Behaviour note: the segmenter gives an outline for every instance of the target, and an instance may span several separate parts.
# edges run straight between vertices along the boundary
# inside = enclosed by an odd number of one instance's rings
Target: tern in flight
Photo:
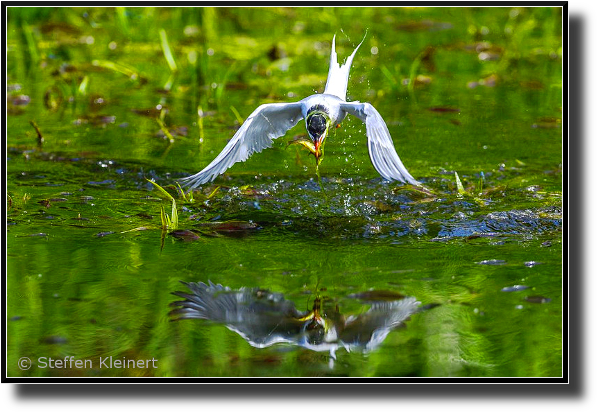
[[[288,343],[318,352],[329,351],[332,358],[336,359],[336,349],[345,348],[348,352],[357,351],[368,353],[378,348],[391,331],[402,326],[410,315],[425,310],[413,296],[391,301],[372,301],[368,310],[359,314],[342,314],[337,305],[317,296],[310,311],[299,310],[292,301],[285,299],[283,294],[257,288],[243,288],[236,290],[210,282],[184,283],[191,293],[178,291],[172,293],[184,299],[172,302],[171,306],[175,308],[169,313],[173,320],[182,319],[202,319],[220,323],[241,336],[253,347],[264,348],[277,344]]]
[[[306,145],[314,154],[319,163],[325,139],[331,130],[338,126],[348,113],[362,120],[366,124],[367,143],[371,162],[380,175],[387,180],[394,180],[415,185],[421,185],[405,168],[396,151],[389,131],[381,115],[370,103],[346,102],[346,95],[349,73],[353,59],[363,40],[356,48],[343,65],[339,65],[335,48],[335,36],[333,36],[329,71],[324,93],[311,95],[297,102],[289,103],[273,103],[260,105],[246,120],[218,156],[206,168],[193,175],[180,180],[191,189],[212,181],[237,162],[244,161],[252,154],[271,147],[273,140],[284,135],[302,119],[305,119],[306,128],[311,141]]]

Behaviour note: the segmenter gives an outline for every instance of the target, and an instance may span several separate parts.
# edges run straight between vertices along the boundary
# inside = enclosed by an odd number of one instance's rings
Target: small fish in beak
[[[306,148],[309,152],[315,156],[318,166],[321,161],[324,154],[324,142],[326,138],[327,133],[325,133],[314,140],[303,136],[294,137],[294,139],[288,142],[288,145],[296,144],[301,145]]]

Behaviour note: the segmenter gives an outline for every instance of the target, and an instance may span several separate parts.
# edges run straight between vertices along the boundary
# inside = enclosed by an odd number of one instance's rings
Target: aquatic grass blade
[[[169,228],[168,227],[170,221],[168,217],[165,212],[164,208],[161,204],[160,209],[161,227],[163,229]]]
[[[479,206],[483,207],[487,205],[486,201],[478,197],[471,194],[465,190],[457,172],[453,172],[455,173],[456,183],[458,193],[458,197],[462,197],[467,196],[472,198]]]
[[[230,106],[231,111],[232,111],[236,118],[236,119],[240,125],[243,124],[244,120],[241,116],[237,110],[234,106]]]
[[[193,202],[193,192],[191,191],[187,194],[189,194],[189,196],[187,195],[180,185],[179,182],[175,182],[176,185],[179,193],[180,194],[182,199],[186,202]]]
[[[177,209],[176,202],[175,198],[162,187],[153,181],[146,179],[146,180],[154,185],[161,193],[161,194],[170,199],[172,204],[171,209],[171,216],[169,217],[166,213],[163,206],[161,204],[161,213],[160,211],[161,218],[162,228],[176,229],[178,226],[178,214]],[[185,197],[180,186],[179,185],[179,189],[183,195],[184,200]]]
[[[171,215],[170,220],[171,222],[169,228],[174,230],[178,228],[178,215],[176,202],[174,198],[172,200]]]
[[[327,205],[329,201],[323,185],[319,168],[320,160],[321,159],[317,159],[316,164],[316,173],[318,182],[322,193],[325,199],[325,203],[326,201]]]
[[[137,71],[127,66],[110,61],[104,60],[93,60],[92,63],[93,66],[101,67],[107,69],[112,70],[116,72],[121,73],[129,77],[130,79],[135,80],[139,79],[139,75]]]
[[[27,23],[23,23],[22,26],[23,33],[25,37],[29,54],[30,59],[32,64],[36,65],[40,61],[37,45],[31,27]]]
[[[203,142],[204,138],[204,129],[203,120],[204,114],[201,106],[198,106],[197,112],[198,114],[198,122],[199,134],[199,138],[200,142]]]
[[[215,94],[215,99],[218,107],[220,105],[222,99],[222,96],[227,84],[228,80],[233,72],[234,68],[235,68],[235,64],[233,64],[229,66],[217,88]],[[243,123],[243,120],[239,123]]]
[[[175,142],[175,138],[174,137],[170,132],[164,123],[162,119],[158,118],[156,118],[156,120],[159,125],[161,129],[161,130],[169,140],[169,141],[171,144]]]
[[[171,194],[166,191],[165,189],[155,182],[146,178],[147,181],[152,184],[167,198],[174,201],[174,199]]]
[[[461,196],[468,195],[468,194],[464,188],[462,183],[457,172],[455,172],[456,185],[457,187],[458,195]]]
[[[207,197],[207,199],[210,199],[215,196],[218,191],[221,187],[222,186],[217,186]]]
[[[118,24],[122,32],[127,35],[129,32],[129,26],[126,8],[124,7],[117,7],[115,8]]]
[[[161,46],[166,60],[171,71],[172,72],[176,72],[178,69],[175,60],[168,42],[166,31],[162,28],[159,33],[161,41]]]
[[[84,96],[87,94],[87,89],[89,82],[89,78],[86,74],[81,82],[78,89],[78,94]]]

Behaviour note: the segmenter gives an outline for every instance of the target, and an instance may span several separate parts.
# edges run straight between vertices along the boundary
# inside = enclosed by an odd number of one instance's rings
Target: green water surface
[[[562,13],[560,8],[486,8],[8,8],[7,34],[7,373],[9,377],[38,376],[229,376],[562,377],[562,295],[568,282],[562,279]],[[258,287],[283,294],[303,312],[311,308],[315,296],[325,297],[347,315],[365,312],[372,305],[358,295],[373,290],[414,297],[429,308],[415,314],[370,353],[338,351],[334,361],[329,355],[288,344],[258,349],[221,324],[198,320],[169,321],[173,290],[186,290],[180,281],[216,282],[231,288]],[[347,99],[372,102],[386,121],[404,165],[428,190],[383,180],[369,162],[364,124],[349,116],[327,141],[318,184],[313,156],[287,141],[306,134],[302,121],[270,148],[231,168],[213,183],[199,187],[192,202],[177,195],[176,180],[203,169],[221,150],[245,118],[261,103],[296,101],[325,88],[332,37],[336,33],[338,58],[344,59],[367,34],[353,62]],[[153,179],[177,199],[178,233],[161,229],[161,205],[170,217],[172,203],[145,179]],[[153,366],[125,368],[99,366],[99,358],[157,360]],[[93,367],[50,367],[40,365],[39,358],[64,359],[93,360]],[[30,369],[19,369],[22,356],[33,360]],[[456,184],[456,171],[465,191]]]

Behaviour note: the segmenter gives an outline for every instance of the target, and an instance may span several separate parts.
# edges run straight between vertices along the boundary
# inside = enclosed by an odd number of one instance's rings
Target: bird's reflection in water
[[[289,343],[315,351],[329,351],[332,358],[336,358],[336,349],[343,348],[349,352],[353,351],[370,352],[381,344],[392,329],[399,327],[410,315],[420,310],[418,301],[412,297],[403,297],[398,300],[369,301],[370,307],[366,312],[355,315],[342,315],[337,306],[330,308],[324,306],[324,301],[319,295],[315,299],[311,310],[304,312],[297,310],[293,302],[284,298],[283,294],[257,288],[244,288],[233,290],[220,284],[190,283],[182,282],[189,288],[190,293],[177,291],[172,293],[184,299],[170,303],[175,308],[169,314],[176,319],[204,319],[224,324],[231,330],[239,334],[252,346],[262,348],[281,343]]]

